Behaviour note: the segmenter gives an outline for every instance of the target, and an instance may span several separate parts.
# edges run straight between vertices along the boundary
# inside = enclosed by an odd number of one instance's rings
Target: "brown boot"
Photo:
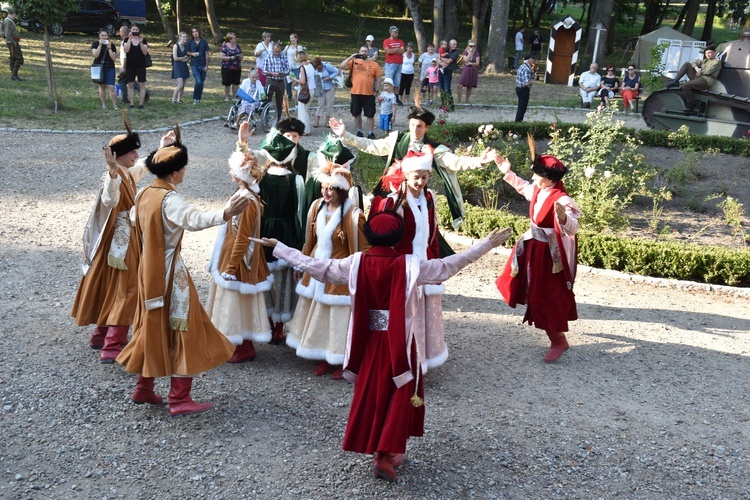
[[[89,342],[89,346],[93,349],[101,349],[104,345],[107,332],[107,326],[97,326],[92,333]]]
[[[564,352],[570,347],[563,332],[554,333],[546,332],[551,342],[551,346],[547,354],[544,359],[545,362],[550,363],[555,361],[561,357]]]
[[[286,339],[286,335],[284,331],[284,322],[278,322],[273,324],[273,328],[272,337],[271,343],[276,345],[284,343]]]
[[[170,416],[175,417],[188,414],[192,414],[204,412],[213,407],[212,402],[200,404],[193,401],[190,395],[192,384],[192,378],[188,377],[171,377],[171,387],[169,395],[169,412]]]
[[[253,342],[248,340],[244,340],[240,346],[237,346],[233,355],[227,362],[230,363],[240,363],[246,361],[250,361],[255,358],[256,354],[254,347]]]
[[[134,403],[139,404],[148,403],[154,405],[159,405],[163,404],[163,398],[154,392],[154,377],[145,377],[139,375],[135,390],[131,398]]]
[[[127,337],[129,326],[127,325],[117,325],[115,326],[109,326],[103,347],[100,352],[100,362],[103,364],[113,364],[127,341]]]

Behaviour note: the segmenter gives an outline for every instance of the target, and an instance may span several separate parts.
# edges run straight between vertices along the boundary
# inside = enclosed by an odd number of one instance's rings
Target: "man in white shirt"
[[[515,63],[515,69],[517,70],[523,61],[521,56],[524,48],[524,35],[525,27],[521,26],[515,36],[515,48],[516,52]]]
[[[589,72],[582,73],[579,79],[580,94],[584,108],[590,108],[593,100],[601,86],[601,76],[597,73],[598,67],[598,63],[591,63]]]

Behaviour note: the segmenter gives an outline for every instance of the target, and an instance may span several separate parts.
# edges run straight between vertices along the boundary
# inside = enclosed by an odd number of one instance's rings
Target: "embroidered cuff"
[[[392,378],[397,388],[400,388],[406,384],[415,379],[411,371],[408,371],[404,373]]]

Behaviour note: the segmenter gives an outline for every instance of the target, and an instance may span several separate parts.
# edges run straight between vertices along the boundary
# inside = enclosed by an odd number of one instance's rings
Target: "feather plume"
[[[128,135],[132,134],[132,127],[127,115],[127,113],[125,109],[122,110],[123,121]]]
[[[175,123],[174,129],[175,135],[176,140],[175,138],[176,143],[181,143],[181,133],[179,125],[176,121]]]
[[[536,145],[534,137],[532,133],[531,132],[527,132],[527,139],[529,147],[530,155],[532,163],[535,161],[537,154]]]
[[[287,118],[291,118],[291,116],[289,106],[289,102],[287,97],[286,94],[284,94],[282,106],[283,112],[286,117]]]
[[[414,107],[419,108],[421,108],[421,92],[417,91],[415,91],[414,96]]]

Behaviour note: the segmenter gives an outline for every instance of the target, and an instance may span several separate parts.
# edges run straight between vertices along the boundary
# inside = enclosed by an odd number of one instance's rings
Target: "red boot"
[[[237,346],[233,355],[227,362],[230,363],[240,363],[246,361],[250,361],[254,359],[256,355],[255,349],[252,341],[247,340],[243,340],[243,343],[239,346]]]
[[[139,404],[148,403],[154,405],[159,405],[163,404],[163,398],[154,392],[154,377],[145,377],[139,375],[135,390],[131,398],[134,403]]]
[[[403,463],[405,454],[403,453],[395,453],[393,459],[393,464],[394,468],[398,468]]]
[[[108,328],[106,337],[104,341],[104,345],[100,352],[100,362],[103,364],[113,364],[120,353],[122,349],[127,342],[127,337],[129,326],[127,325],[118,325],[116,326],[111,326]]]
[[[390,482],[395,482],[397,477],[394,465],[394,454],[383,452],[376,452],[373,461],[372,470],[374,475],[385,479]]]
[[[273,328],[272,337],[271,343],[276,345],[284,343],[286,339],[286,335],[284,331],[284,322],[278,322],[273,324]]]
[[[107,326],[97,326],[92,333],[89,342],[90,347],[93,349],[101,349],[104,345],[107,332]]]
[[[331,365],[326,361],[322,361],[314,370],[314,375],[317,376],[321,376],[327,374],[331,369]]]
[[[546,332],[551,342],[551,346],[547,354],[544,359],[545,362],[550,363],[555,361],[561,357],[564,352],[570,347],[563,332],[554,333]]]
[[[341,380],[344,378],[343,375],[343,370],[342,366],[339,366],[331,375],[331,379],[336,380]]]
[[[169,414],[173,417],[204,412],[208,410],[213,406],[211,402],[201,404],[194,402],[190,396],[192,384],[192,378],[188,377],[171,377],[171,387],[169,395]]]

